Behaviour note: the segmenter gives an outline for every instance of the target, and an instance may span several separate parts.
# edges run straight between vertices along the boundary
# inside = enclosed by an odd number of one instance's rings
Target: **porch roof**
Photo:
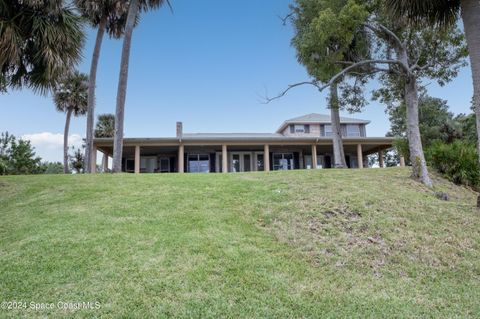
[[[270,133],[201,133],[197,134],[184,134],[181,138],[173,137],[145,138],[124,138],[124,146],[141,145],[168,145],[172,146],[181,144],[186,145],[217,145],[233,143],[237,145],[278,144],[290,145],[315,144],[324,145],[333,144],[331,137],[313,137],[285,136],[280,134]],[[392,146],[394,138],[390,137],[343,137],[343,144],[375,144],[384,145],[388,147]],[[95,138],[93,143],[97,146],[113,146],[113,138]]]

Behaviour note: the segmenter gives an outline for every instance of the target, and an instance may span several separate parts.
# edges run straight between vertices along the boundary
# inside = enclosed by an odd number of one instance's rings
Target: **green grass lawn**
[[[58,175],[0,177],[0,301],[15,301],[41,303],[55,303],[55,309],[39,310],[24,309],[10,310],[0,309],[0,317],[122,317],[237,318],[242,317],[299,318],[358,317],[480,317],[480,210],[475,208],[476,194],[435,177],[435,182],[439,190],[448,192],[451,198],[449,202],[436,199],[431,192],[409,178],[408,169],[324,170],[262,173],[197,175],[190,174],[62,176]],[[57,302],[99,302],[99,309],[60,310]]]

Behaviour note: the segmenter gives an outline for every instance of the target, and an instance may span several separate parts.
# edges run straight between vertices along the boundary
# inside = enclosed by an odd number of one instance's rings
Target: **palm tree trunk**
[[[128,13],[125,30],[125,34],[123,44],[121,60],[119,80],[117,95],[116,113],[115,122],[115,128],[113,158],[113,172],[116,173],[121,172],[121,166],[123,146],[124,116],[124,114],[128,75],[129,59],[131,44],[131,40],[136,17],[139,10],[139,0],[131,0]]]
[[[412,164],[412,177],[420,180],[424,184],[429,187],[433,186],[432,182],[429,175],[424,155],[419,127],[418,102],[418,95],[417,82],[415,76],[411,75],[406,78],[405,91],[405,99],[407,115],[407,132],[410,154],[410,160]]]
[[[71,117],[73,110],[69,108],[66,114],[66,119],[64,131],[64,140],[63,153],[64,173],[67,174],[69,173],[68,160],[68,143],[69,129]]]
[[[94,127],[95,105],[95,99],[96,79],[99,57],[103,39],[107,21],[106,17],[103,17],[99,25],[94,49],[92,59],[89,77],[88,98],[87,116],[86,137],[85,162],[86,169],[84,170],[88,173],[91,173],[91,155],[93,151],[93,135]]]
[[[334,155],[334,168],[347,168],[344,151],[342,136],[340,118],[339,112],[338,97],[338,90],[337,83],[333,83],[330,87],[330,107],[331,115],[332,135]]]
[[[473,82],[474,90],[474,109],[476,116],[477,139],[478,137],[477,145],[478,159],[480,163],[480,0],[461,0],[461,6],[462,16],[464,27],[470,58]]]

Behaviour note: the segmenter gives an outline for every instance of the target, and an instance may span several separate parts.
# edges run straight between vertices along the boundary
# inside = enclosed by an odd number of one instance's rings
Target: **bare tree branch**
[[[393,39],[399,47],[403,48],[405,46],[404,45],[401,40],[400,40],[396,34],[383,25],[379,23],[375,24],[379,27],[378,28],[373,25],[368,23],[364,23],[363,25],[371,30],[378,35],[378,34],[382,33],[387,35]]]
[[[289,91],[294,88],[305,85],[311,85],[316,87],[319,88],[318,83],[318,81],[312,80],[314,81],[309,81],[299,82],[294,84],[288,85],[288,87],[283,91],[277,95],[270,98],[267,94],[264,98],[264,100],[263,104],[267,104],[274,100],[279,99],[287,94],[288,92]]]
[[[293,11],[288,14],[282,17],[282,16],[277,15],[278,18],[282,21],[282,25],[285,26],[286,26],[288,19],[292,17],[295,13],[295,11],[294,13]]]
[[[331,78],[329,82],[328,82],[324,85],[318,88],[321,91],[330,86],[334,83],[341,77],[348,73],[351,70],[362,65],[371,64],[396,64],[402,66],[400,67],[405,67],[400,61],[396,60],[383,60],[380,59],[376,60],[366,60],[357,62],[347,67],[341,71]],[[407,68],[407,72],[409,71]]]
[[[314,80],[295,83],[290,85],[284,90],[277,95],[273,97],[268,97],[268,95],[265,96],[263,104],[267,104],[286,95],[291,89],[301,86],[306,85],[311,85],[316,87],[320,92],[327,88],[337,81],[343,76],[353,69],[366,64],[395,64],[399,65],[403,67],[403,64],[396,60],[383,60],[379,59],[377,60],[367,60],[354,63],[344,69],[340,72],[333,76],[325,85],[321,86],[319,85],[319,81]],[[378,68],[376,66],[371,74],[379,72],[389,72],[394,71],[390,69]]]

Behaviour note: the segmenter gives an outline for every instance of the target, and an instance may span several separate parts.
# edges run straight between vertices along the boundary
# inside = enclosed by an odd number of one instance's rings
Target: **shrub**
[[[431,166],[438,170],[441,174],[445,175],[448,179],[457,184],[463,184],[478,189],[480,188],[480,167],[475,146],[465,142],[457,140],[450,144],[446,144],[442,142],[434,142],[426,151],[426,156]]]

